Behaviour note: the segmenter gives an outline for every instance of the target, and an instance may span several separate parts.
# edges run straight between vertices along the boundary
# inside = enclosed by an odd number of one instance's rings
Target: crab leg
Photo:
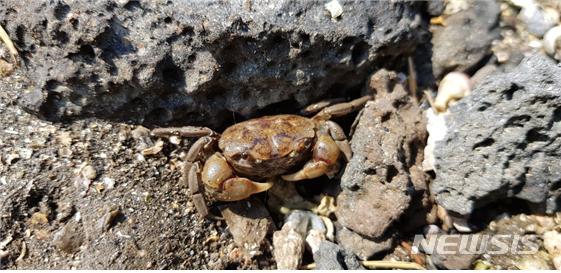
[[[318,120],[328,120],[333,117],[343,116],[359,109],[363,107],[368,101],[372,99],[372,96],[363,96],[363,97],[353,100],[349,102],[345,102],[332,105],[323,109],[312,118]]]
[[[332,99],[328,99],[317,102],[312,104],[301,110],[301,114],[306,116],[314,114],[331,105],[338,103],[344,102],[346,100],[343,98],[334,98]]]
[[[329,168],[327,162],[311,160],[306,163],[302,169],[297,172],[292,174],[284,175],[281,177],[286,181],[297,181],[316,178],[326,174]]]
[[[208,146],[212,143],[214,139],[211,137],[206,136],[200,138],[192,144],[184,159],[185,161],[190,162],[195,162],[200,156],[202,151],[203,151],[208,148]]]
[[[351,161],[350,160],[352,156],[352,151],[343,129],[336,123],[332,121],[327,121],[326,123],[329,129],[330,134],[333,139],[343,154],[344,154],[347,161]]]
[[[204,191],[200,185],[200,171],[201,169],[199,160],[201,159],[201,155],[214,140],[213,137],[205,136],[200,138],[192,144],[189,150],[183,159],[183,164],[181,180],[180,180],[182,184],[187,185],[190,191],[191,198],[195,207],[199,214],[203,217],[209,216],[209,212],[205,200],[203,193]],[[160,134],[162,130],[157,131],[153,134],[157,135]]]
[[[189,169],[187,178],[192,200],[195,207],[197,211],[202,217],[206,217],[209,215],[208,208],[205,201],[203,193],[202,193],[199,185],[200,179],[200,167],[198,162],[191,165],[190,169]]]
[[[272,182],[264,183],[255,182],[249,179],[235,176],[233,170],[228,163],[225,158],[218,153],[214,153],[205,163],[201,175],[201,181],[206,185],[208,189],[214,190],[213,197],[221,201],[236,201],[244,199],[254,194],[265,191],[271,188],[273,184]]]
[[[222,192],[216,195],[217,200],[224,201],[237,201],[245,199],[254,194],[266,191],[273,186],[273,182],[262,183],[256,182],[246,178],[238,177],[234,177],[236,178],[231,178],[223,182],[222,187]]]
[[[152,130],[152,135],[160,137],[174,136],[189,137],[194,137],[213,136],[218,135],[216,132],[209,128],[205,127],[186,126],[184,127],[177,127],[161,128],[157,128]]]

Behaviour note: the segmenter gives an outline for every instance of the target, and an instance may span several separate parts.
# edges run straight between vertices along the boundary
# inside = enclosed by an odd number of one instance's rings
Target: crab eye
[[[233,158],[238,161],[241,160],[248,160],[249,158],[249,154],[247,152],[243,152],[243,153],[238,154]]]

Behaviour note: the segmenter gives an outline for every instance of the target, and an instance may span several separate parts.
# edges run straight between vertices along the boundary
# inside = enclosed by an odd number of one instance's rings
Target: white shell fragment
[[[177,136],[171,136],[169,139],[170,143],[174,144],[175,145],[180,145],[181,143],[181,138],[180,138]]]
[[[429,135],[424,151],[424,159],[422,165],[423,171],[429,171],[434,170],[435,161],[434,156],[435,143],[444,139],[447,132],[447,128],[445,122],[443,113],[447,112],[449,106],[458,100],[470,94],[471,90],[471,80],[466,74],[459,72],[450,72],[441,81],[439,86],[437,95],[434,101],[434,108],[428,109],[425,113],[427,120],[427,131]]]
[[[332,19],[335,19],[341,16],[343,12],[343,8],[341,4],[336,0],[333,0],[323,6],[328,10],[330,14]]]
[[[273,255],[277,265],[277,269],[297,270],[300,265],[302,257],[304,250],[304,240],[301,234],[297,232],[294,228],[285,224],[280,231],[276,231],[273,235]]]
[[[438,112],[446,112],[450,104],[470,94],[471,90],[471,85],[469,77],[465,74],[460,72],[451,72],[444,77],[440,83],[438,90],[437,96],[435,99],[434,106]]]
[[[89,180],[94,180],[97,176],[96,170],[90,165],[85,165],[80,171],[81,176]]]
[[[297,210],[293,210],[287,217],[281,231],[276,231],[273,235],[273,253],[278,269],[298,269],[300,264],[305,247],[308,247],[312,253],[318,250],[322,241],[326,240],[327,229],[321,217],[309,211]]]
[[[320,231],[316,230],[310,230],[305,240],[307,245],[310,249],[312,253],[314,253],[319,250],[319,247],[322,241],[326,240],[325,232]]]
[[[306,242],[312,253],[314,253],[318,250],[320,245],[322,241],[326,240],[326,232],[327,230],[321,217],[312,213],[308,213],[310,221],[309,229],[308,234],[306,238]]]
[[[106,177],[105,177],[102,179],[105,189],[109,190],[114,188],[115,182],[112,178]]]
[[[447,0],[446,3],[445,9],[442,14],[448,15],[452,15],[470,8],[470,2],[467,0]]]
[[[470,226],[468,223],[467,218],[456,217],[450,216],[453,226],[458,232],[463,233],[471,233],[475,231],[470,227]]]
[[[545,35],[543,39],[543,45],[544,49],[548,54],[556,59],[561,61],[561,25],[558,25],[558,26],[551,28]]]
[[[422,165],[423,171],[429,171],[434,170],[435,159],[433,154],[436,142],[444,139],[447,129],[444,118],[444,115],[439,115],[434,112],[432,108],[429,108],[425,114],[427,118],[427,130],[429,134],[426,145],[424,151],[424,159]]]
[[[141,152],[143,156],[152,155],[158,154],[163,148],[164,144],[165,143],[161,140],[158,140],[155,144],[154,146],[144,149]]]
[[[561,271],[561,233],[560,233],[556,231],[549,231],[544,233],[543,237],[544,243],[544,248],[546,249],[550,256],[556,269]]]

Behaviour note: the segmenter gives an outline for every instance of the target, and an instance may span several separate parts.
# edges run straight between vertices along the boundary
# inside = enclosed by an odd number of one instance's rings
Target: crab
[[[220,135],[210,128],[190,126],[182,127],[158,128],[152,130],[152,134],[157,137],[198,137],[183,158],[181,182],[188,185],[192,201],[199,214],[204,217],[210,215],[206,201],[237,201],[245,199],[254,194],[267,191],[278,178],[287,181],[298,181],[316,178],[325,175],[331,178],[337,174],[340,168],[339,158],[343,155],[348,162],[352,155],[349,143],[342,128],[330,118],[346,115],[361,108],[372,96],[365,96],[351,101],[334,104],[335,100],[317,103],[306,108],[304,112],[316,114],[312,117],[288,114],[265,116],[238,123],[229,127]]]

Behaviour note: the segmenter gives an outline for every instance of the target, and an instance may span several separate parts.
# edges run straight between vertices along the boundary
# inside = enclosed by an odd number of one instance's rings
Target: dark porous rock
[[[545,56],[536,55],[527,58],[515,69],[508,73],[495,75],[484,80],[472,93],[450,108],[450,113],[445,118],[447,130],[445,138],[435,144],[435,168],[436,178],[430,186],[431,192],[436,194],[436,202],[446,209],[465,216],[477,209],[501,200],[514,197],[529,202],[532,208],[548,212],[560,210],[561,159],[561,67]]]
[[[266,237],[274,230],[274,224],[267,209],[258,199],[250,198],[251,199],[229,203],[220,207],[223,216],[236,244],[245,251],[246,254],[250,257],[261,254],[261,248],[268,244]]]
[[[378,253],[382,253],[391,249],[394,245],[394,239],[391,235],[383,236],[379,239],[370,239],[366,238],[343,227],[337,229],[336,238],[338,243],[345,249],[351,252],[357,256],[361,260],[367,260]]]
[[[419,4],[400,1],[378,1],[342,2],[343,14],[334,20],[324,6],[325,1],[246,1],[135,1],[131,0],[67,1],[34,1],[4,0],[0,8],[3,25],[19,50],[33,87],[21,95],[20,102],[27,110],[53,120],[92,116],[136,121],[148,124],[181,123],[220,125],[232,118],[232,112],[248,118],[270,105],[281,102],[300,107],[327,96],[339,96],[363,83],[374,65],[391,62],[413,52],[417,39],[415,32],[419,26]]]
[[[337,198],[337,218],[343,226],[368,238],[379,239],[392,224],[409,208],[413,198],[422,197],[414,185],[426,183],[424,175],[411,175],[419,170],[427,137],[425,121],[420,109],[414,97],[408,94],[395,73],[384,70],[380,70],[371,77],[370,86],[374,90],[375,96],[374,100],[367,103],[360,115],[351,142],[354,157],[348,162],[341,180],[341,192]]]
[[[469,0],[470,9],[462,10],[445,18],[446,26],[431,26],[431,30],[433,34],[432,42],[433,48],[433,70],[435,77],[440,78],[446,73],[455,70],[467,72],[472,72],[476,70],[485,57],[491,55],[490,49],[492,41],[500,37],[499,26],[499,21],[500,7],[496,0],[483,1]]]
[[[363,270],[364,268],[352,253],[349,253],[343,249],[338,245],[325,240],[320,243],[319,248],[313,255],[314,261],[316,265],[316,269],[321,270],[342,270],[347,269],[354,270],[361,269]]]

